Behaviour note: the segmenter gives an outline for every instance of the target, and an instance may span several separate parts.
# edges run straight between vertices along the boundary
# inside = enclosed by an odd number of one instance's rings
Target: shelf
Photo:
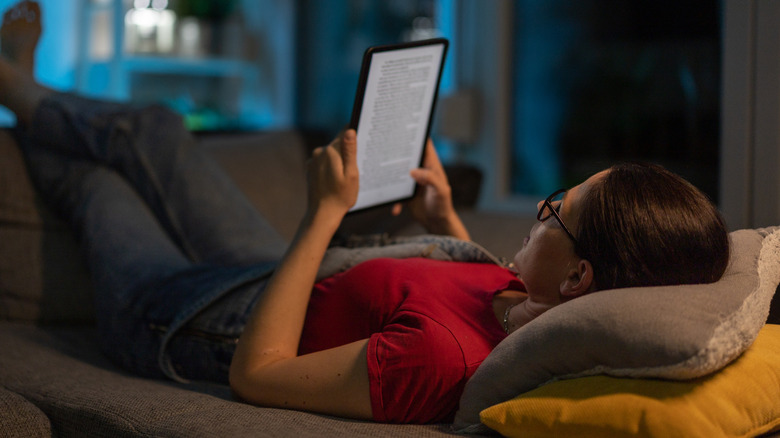
[[[195,129],[254,128],[291,120],[288,74],[274,74],[284,86],[272,86],[264,79],[270,75],[262,70],[271,66],[272,72],[291,69],[260,57],[278,53],[288,53],[292,34],[287,35],[279,43],[274,39],[273,51],[259,52],[258,34],[265,34],[267,29],[258,23],[245,23],[243,17],[227,19],[238,22],[238,27],[212,26],[206,25],[203,44],[189,44],[182,48],[182,34],[194,34],[181,27],[173,29],[173,46],[166,28],[163,48],[156,52],[149,41],[160,44],[158,34],[132,31],[126,28],[126,17],[130,2],[125,0],[79,0],[84,24],[79,33],[79,60],[76,83],[77,90],[85,95],[141,104],[160,103],[171,107],[183,115]],[[264,5],[276,7],[286,19],[285,23],[292,23],[293,10],[286,2],[260,1]],[[143,34],[143,45],[128,44],[128,41],[136,41]],[[175,26],[184,26],[184,21],[177,19]],[[246,26],[253,26],[253,32],[247,33]],[[228,32],[224,36],[214,32]],[[280,20],[268,18],[275,23]]]
[[[189,58],[154,56],[147,56],[125,55],[121,61],[121,67],[128,73],[144,73],[201,76],[245,76],[250,67],[243,61],[230,59],[208,58]]]

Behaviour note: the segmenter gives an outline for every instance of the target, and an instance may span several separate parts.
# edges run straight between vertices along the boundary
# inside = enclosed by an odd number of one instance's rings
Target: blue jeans
[[[177,115],[161,107],[134,108],[123,104],[94,101],[67,94],[53,94],[39,105],[31,125],[20,128],[17,135],[33,180],[48,203],[73,226],[94,282],[97,322],[102,346],[107,355],[135,373],[146,376],[167,376],[176,380],[201,379],[225,381],[236,342],[268,276],[286,248],[286,244],[208,156],[200,149]]]

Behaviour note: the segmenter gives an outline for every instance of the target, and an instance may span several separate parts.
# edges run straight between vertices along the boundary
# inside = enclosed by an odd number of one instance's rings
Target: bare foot
[[[35,1],[25,0],[18,3],[4,14],[2,25],[0,25],[0,104],[9,109],[16,114],[18,123],[23,126],[31,123],[36,109],[40,101],[53,91],[37,83],[33,77],[34,55],[41,32],[41,12],[39,4]]]
[[[41,20],[41,12],[39,4],[34,1],[24,0],[7,10],[3,17],[3,21],[0,27],[0,53],[19,67],[23,71],[32,75],[34,67],[34,56],[38,41],[42,31]]]

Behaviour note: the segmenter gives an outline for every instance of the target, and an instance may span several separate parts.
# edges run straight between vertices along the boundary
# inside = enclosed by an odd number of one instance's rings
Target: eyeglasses
[[[567,190],[565,189],[561,189],[556,191],[546,198],[538,212],[537,217],[537,221],[544,222],[552,216],[554,216],[565,232],[576,244],[577,240],[564,223],[557,209],[552,203],[557,202],[558,209],[560,207],[563,196]]]

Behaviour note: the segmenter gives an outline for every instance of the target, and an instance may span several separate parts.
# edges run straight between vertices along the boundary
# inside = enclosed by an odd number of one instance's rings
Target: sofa
[[[425,437],[450,436],[459,433],[537,436],[510,425],[490,424],[490,418],[479,416],[490,407],[514,401],[513,397],[564,383],[588,385],[588,379],[606,376],[624,386],[622,378],[651,382],[658,377],[686,381],[707,377],[746,354],[766,322],[780,324],[777,300],[771,300],[780,277],[755,276],[744,297],[733,300],[740,316],[745,313],[737,301],[755,303],[749,327],[741,329],[743,341],[728,349],[724,359],[714,365],[709,361],[692,372],[687,364],[682,374],[677,363],[690,364],[689,352],[657,366],[633,367],[606,359],[596,365],[589,363],[578,369],[550,370],[533,363],[521,364],[524,369],[535,370],[534,376],[511,382],[497,380],[511,395],[500,394],[488,382],[504,368],[518,366],[505,358],[520,346],[530,352],[540,348],[539,359],[557,357],[544,333],[550,333],[549,326],[564,327],[570,319],[563,309],[538,323],[529,324],[530,330],[512,338],[467,388],[467,399],[458,415],[461,425],[392,425],[343,419],[296,411],[255,407],[236,401],[227,386],[205,382],[187,384],[135,377],[110,362],[97,347],[90,280],[69,229],[43,206],[28,178],[20,154],[10,134],[0,130],[0,436],[182,436],[297,436],[362,436]],[[201,143],[227,171],[255,205],[284,236],[291,238],[305,205],[304,164],[311,146],[300,133],[290,131],[245,134],[201,136]],[[462,215],[474,238],[499,256],[509,258],[523,237],[507,238],[506,229],[527,229],[534,219],[466,210]],[[420,232],[406,217],[391,218],[382,210],[351,217],[343,226],[343,234],[387,232],[403,236]],[[745,430],[752,434],[777,432],[780,421],[779,396],[762,415],[759,425]],[[761,230],[744,238],[756,248],[763,248],[775,230]],[[775,263],[752,255],[746,259],[746,271],[760,271]],[[660,355],[654,347],[634,338],[629,341],[643,354]],[[713,308],[701,320],[722,319],[723,308]],[[550,425],[546,425],[538,437],[561,432]],[[669,356],[675,349],[667,343],[660,346],[662,356]],[[583,306],[604,307],[599,300],[583,300]],[[612,317],[599,315],[599,310],[587,310],[599,322]],[[575,425],[567,433],[587,430]],[[511,418],[505,411],[492,418]],[[590,429],[592,436],[609,435]],[[637,435],[653,436],[658,433],[645,431]],[[605,350],[605,356],[615,356],[614,350]],[[669,291],[661,288],[659,297]],[[626,309],[635,306],[627,300]]]
[[[397,426],[345,420],[292,411],[259,408],[235,401],[226,386],[204,383],[188,385],[138,378],[118,368],[103,356],[97,347],[89,278],[69,229],[51,214],[36,195],[25,172],[21,155],[8,132],[2,132],[0,139],[0,240],[0,351],[0,436],[180,436],[184,437],[203,436],[448,436],[447,426]],[[304,208],[305,196],[304,166],[307,147],[301,135],[293,131],[260,134],[203,136],[202,143],[228,171],[283,235],[291,237]],[[274,182],[261,187],[263,181]]]

